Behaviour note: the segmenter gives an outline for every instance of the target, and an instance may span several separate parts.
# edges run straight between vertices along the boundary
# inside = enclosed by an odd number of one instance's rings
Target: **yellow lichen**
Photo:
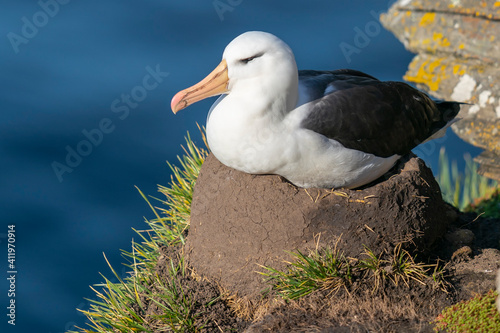
[[[419,83],[427,85],[431,91],[437,91],[442,80],[446,79],[447,77],[445,73],[447,67],[441,63],[445,58],[439,58],[433,61],[423,61],[417,71],[413,76],[409,74],[411,70],[404,76],[404,79],[410,82]],[[415,67],[416,63],[412,63],[409,67]]]
[[[424,27],[430,24],[434,21],[436,13],[434,12],[427,12],[429,13],[425,13],[422,17],[419,25],[423,27]]]
[[[462,76],[466,73],[465,69],[461,69],[460,67],[462,66],[458,65],[458,64],[453,66],[453,74],[456,75]]]
[[[496,1],[493,6],[496,7],[500,7],[500,1]]]
[[[450,44],[449,40],[445,37],[444,38],[442,33],[433,32],[433,39],[438,45],[442,47],[446,47],[450,46]]]
[[[470,131],[469,135],[471,135],[471,143],[482,148],[490,150],[497,154],[500,153],[500,147],[498,144],[498,139],[500,131],[500,123],[491,123],[487,124],[483,122],[478,122],[470,121],[466,128]]]

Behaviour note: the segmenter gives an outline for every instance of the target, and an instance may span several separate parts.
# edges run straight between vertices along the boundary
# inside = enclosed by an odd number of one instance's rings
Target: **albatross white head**
[[[174,96],[171,103],[171,108],[174,113],[196,102],[209,97],[222,94],[239,95],[233,98],[239,101],[240,106],[234,105],[234,112],[241,112],[245,109],[251,112],[272,112],[285,113],[293,109],[296,105],[298,94],[298,72],[293,53],[287,44],[272,34],[258,31],[250,31],[242,34],[229,43],[225,49],[221,63],[203,80],[191,87],[181,91]],[[245,108],[245,102],[252,102],[253,108]]]

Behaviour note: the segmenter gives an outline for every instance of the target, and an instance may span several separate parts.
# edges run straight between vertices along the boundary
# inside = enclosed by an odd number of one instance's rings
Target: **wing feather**
[[[348,70],[339,70],[326,72],[312,71],[299,71],[299,79],[312,98],[310,113],[302,122],[302,127],[314,131],[339,142],[348,148],[359,150],[382,157],[388,157],[395,154],[403,155],[425,140],[441,128],[458,113],[459,103],[450,102],[436,103],[425,94],[404,83],[390,81],[382,82],[371,76],[358,71]]]

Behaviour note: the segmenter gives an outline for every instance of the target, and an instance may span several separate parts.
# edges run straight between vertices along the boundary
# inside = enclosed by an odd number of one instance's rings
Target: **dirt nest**
[[[419,159],[411,158],[401,162],[387,178],[360,191],[300,190],[278,176],[250,176],[225,167],[212,157],[206,160],[197,182],[192,207],[192,219],[185,247],[164,247],[155,271],[162,280],[167,281],[173,277],[169,273],[170,261],[189,252],[187,274],[176,277],[176,283],[182,286],[182,295],[189,295],[193,305],[190,310],[202,332],[232,331],[249,333],[264,332],[433,332],[433,320],[446,307],[494,288],[495,273],[500,264],[500,220],[479,217],[474,214],[464,214],[442,202],[440,193],[431,173]],[[418,254],[418,262],[433,263],[440,259],[445,268],[446,291],[429,280],[423,284],[413,281],[396,285],[386,280],[374,292],[373,281],[356,275],[350,287],[334,293],[328,290],[318,291],[294,301],[286,301],[272,292],[265,296],[253,297],[263,289],[271,287],[270,282],[265,283],[258,273],[260,263],[279,269],[285,268],[284,260],[294,260],[285,250],[301,250],[333,244],[341,236],[337,247],[350,256],[357,257],[364,249],[364,244],[375,251],[391,251],[398,242],[407,241],[407,249]],[[155,302],[143,300],[148,318],[162,317],[162,310]],[[315,235],[320,233],[319,245]]]
[[[205,161],[195,187],[191,211],[191,222],[186,248],[189,263],[197,273],[219,283],[225,288],[242,296],[256,296],[267,286],[258,271],[263,271],[259,264],[282,270],[291,256],[286,252],[334,245],[338,241],[337,247],[348,257],[359,257],[366,247],[376,253],[391,252],[397,244],[404,243],[407,249],[427,256],[445,233],[449,224],[457,218],[457,213],[443,202],[439,188],[430,169],[419,159],[413,156],[404,159],[383,179],[361,190],[299,189],[277,175],[249,175],[224,166],[211,154]]]

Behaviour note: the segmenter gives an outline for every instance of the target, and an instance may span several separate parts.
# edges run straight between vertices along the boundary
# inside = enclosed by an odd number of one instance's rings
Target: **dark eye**
[[[244,64],[247,64],[256,58],[260,57],[264,54],[262,53],[258,53],[260,54],[257,54],[253,56],[247,58],[241,59],[239,61]]]

